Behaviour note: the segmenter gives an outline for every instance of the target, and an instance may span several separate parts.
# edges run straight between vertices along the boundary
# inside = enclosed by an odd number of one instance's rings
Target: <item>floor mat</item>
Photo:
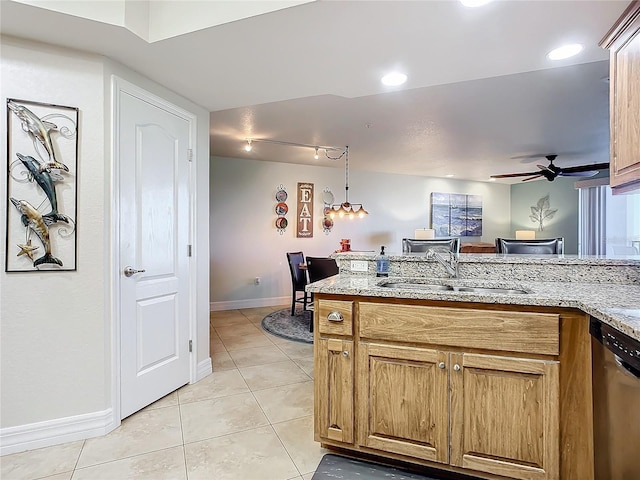
[[[474,477],[445,473],[444,476],[429,476],[394,467],[354,459],[333,454],[325,454],[313,475],[312,480],[423,480],[445,480],[457,478],[463,480],[474,480]]]
[[[313,320],[313,311],[308,311],[296,310],[295,315],[291,317],[289,307],[272,313],[266,316],[261,323],[263,329],[268,332],[274,335],[291,340],[304,343],[313,343],[313,333],[309,331],[310,324]]]

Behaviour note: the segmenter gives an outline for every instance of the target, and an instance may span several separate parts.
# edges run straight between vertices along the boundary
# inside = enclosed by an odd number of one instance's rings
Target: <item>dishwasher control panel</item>
[[[616,355],[623,361],[628,364],[636,370],[640,371],[640,342],[621,332],[607,324],[605,324],[596,319],[592,318],[590,324],[590,333],[602,344]]]

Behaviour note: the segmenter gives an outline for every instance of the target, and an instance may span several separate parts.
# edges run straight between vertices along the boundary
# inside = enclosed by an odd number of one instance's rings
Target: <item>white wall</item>
[[[78,267],[76,272],[0,273],[0,431],[4,452],[24,449],[19,447],[4,449],[16,439],[36,439],[26,447],[31,448],[96,434],[111,421],[109,414],[113,401],[111,388],[113,377],[111,351],[114,340],[111,335],[117,316],[111,309],[112,294],[111,221],[111,107],[110,89],[111,75],[115,74],[156,94],[197,115],[198,129],[195,164],[197,182],[195,250],[201,259],[196,268],[197,288],[194,307],[198,320],[198,362],[208,360],[209,293],[208,250],[208,139],[209,117],[208,112],[124,67],[101,57],[2,36],[0,71],[0,90],[3,112],[0,116],[2,131],[6,132],[6,97],[77,107],[79,111],[77,202]],[[0,250],[5,251],[6,180],[0,181],[0,209],[3,213]],[[7,159],[6,135],[2,135],[0,158]],[[69,419],[87,419],[92,421],[77,427]],[[65,427],[71,437],[52,438]],[[2,160],[0,173],[5,180],[7,162]],[[9,244],[9,255],[15,255],[15,248]]]
[[[390,253],[401,251],[401,238],[413,236],[415,229],[428,227],[430,223],[430,195],[433,191],[482,195],[483,200],[483,238],[469,237],[463,241],[494,241],[494,237],[508,235],[510,228],[510,185],[356,171],[350,170],[349,195],[350,202],[362,202],[371,215],[364,219],[336,219],[332,232],[325,236],[320,225],[322,217],[321,193],[327,186],[331,189],[338,203],[344,201],[344,163],[335,168],[307,166],[232,158],[212,157],[210,175],[210,240],[211,300],[213,310],[287,303],[290,298],[291,281],[285,255],[287,251],[303,251],[306,256],[325,256],[340,248],[340,238],[351,238],[352,250],[377,250],[384,244]],[[295,238],[296,187],[298,182],[312,182],[315,189],[314,216],[314,236],[311,240]],[[275,227],[275,191],[281,183],[288,190],[289,226],[284,235],[279,235]],[[254,277],[261,277],[261,285],[253,285]]]
[[[78,268],[76,272],[1,273],[1,328],[0,424],[2,428],[103,410],[108,406],[103,367],[108,355],[105,349],[105,262],[105,228],[103,220],[105,205],[104,159],[105,155],[103,78],[103,64],[100,57],[53,49],[40,45],[23,43],[4,37],[2,41],[1,84],[2,106],[2,132],[6,132],[6,97],[75,107],[79,107],[78,192],[77,230]],[[6,212],[6,156],[7,152],[6,137],[2,134],[2,192],[0,199],[2,212]],[[1,238],[4,243],[6,226],[3,213]],[[15,246],[9,244],[8,255],[16,255]]]

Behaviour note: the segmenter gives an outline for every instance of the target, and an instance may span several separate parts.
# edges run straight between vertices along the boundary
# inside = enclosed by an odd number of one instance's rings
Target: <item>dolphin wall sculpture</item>
[[[68,172],[69,168],[65,165],[57,161],[53,144],[51,140],[50,131],[58,129],[57,125],[47,121],[43,121],[29,109],[23,105],[19,105],[11,100],[8,100],[8,107],[22,122],[23,128],[30,136],[38,141],[46,150],[49,157],[49,161],[40,166],[41,171],[55,169],[63,170]]]

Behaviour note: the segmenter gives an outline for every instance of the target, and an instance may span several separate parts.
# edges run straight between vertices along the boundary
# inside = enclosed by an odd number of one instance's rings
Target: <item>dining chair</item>
[[[307,257],[306,261],[307,271],[310,283],[339,274],[339,269],[335,259],[324,257]],[[313,332],[313,320],[310,324],[309,332]],[[311,294],[311,301],[313,304],[313,294]]]
[[[311,295],[304,290],[308,282],[306,273],[300,266],[306,263],[303,252],[287,252],[286,254],[290,269],[292,284],[292,293],[291,316],[295,315],[295,311],[296,303],[303,303],[303,310],[307,310],[307,304],[311,304]],[[303,293],[303,297],[298,297],[299,292]]]
[[[495,239],[496,249],[496,253],[509,254],[564,254],[564,237],[545,239],[523,240],[507,239],[499,237]]]
[[[323,257],[307,257],[306,262],[309,281],[311,283],[330,277],[339,273],[339,269],[335,259]]]

